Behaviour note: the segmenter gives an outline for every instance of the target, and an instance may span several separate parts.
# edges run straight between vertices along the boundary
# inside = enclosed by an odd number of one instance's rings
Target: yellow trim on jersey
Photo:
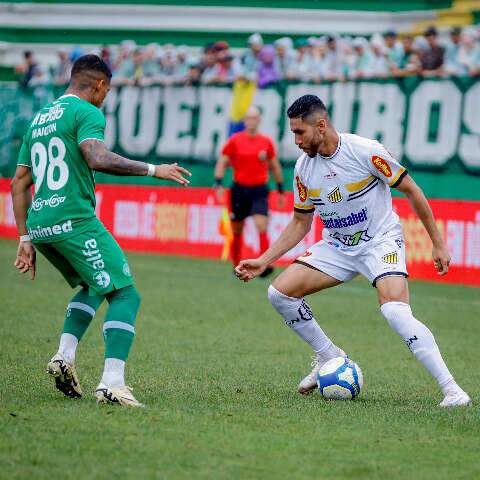
[[[321,191],[321,189],[310,189],[312,190],[308,190],[308,196],[311,197],[320,197]]]
[[[293,207],[301,210],[313,210],[315,209],[313,205],[303,205],[295,203]]]
[[[404,171],[405,173],[405,168],[401,167],[398,171],[396,175],[394,177],[389,183],[388,185],[391,186],[395,184],[395,183],[403,173]]]
[[[348,184],[345,185],[345,188],[350,192],[355,192],[362,189],[364,187],[374,179],[375,178],[373,175],[369,177],[360,181]]]

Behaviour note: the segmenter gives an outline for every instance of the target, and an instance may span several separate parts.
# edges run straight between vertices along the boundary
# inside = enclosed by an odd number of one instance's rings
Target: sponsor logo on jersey
[[[325,228],[330,229],[344,228],[352,226],[363,222],[367,220],[367,209],[363,208],[360,212],[356,213],[352,213],[346,217],[342,217],[323,219],[322,220],[324,224]]]
[[[42,125],[48,122],[57,120],[62,117],[65,110],[62,106],[62,104],[56,104],[48,109],[46,113],[39,112],[35,117],[31,125],[33,127],[37,125]]]
[[[312,252],[311,252],[307,250],[303,255],[300,256],[303,257],[307,257],[312,255]]]
[[[343,198],[343,197],[338,186],[335,189],[330,192],[327,196],[327,199],[332,203],[336,203],[340,202]]]
[[[93,278],[99,287],[106,288],[110,283],[110,275],[105,271],[99,271],[99,272],[94,273]]]
[[[325,176],[323,177],[328,179],[336,177],[337,175],[338,174],[332,172],[326,175],[323,175]]]
[[[299,197],[302,202],[305,202],[307,199],[307,189],[300,180],[299,176],[296,176],[296,183],[299,195]]]
[[[341,243],[346,246],[356,246],[362,242],[367,242],[373,238],[367,234],[367,230],[363,230],[350,235],[345,235],[338,232],[333,232],[330,236]]]
[[[60,196],[57,194],[53,194],[50,198],[46,199],[39,198],[35,198],[31,205],[32,209],[37,212],[41,210],[45,205],[51,208],[55,208],[64,202],[67,196]]]
[[[398,262],[398,252],[390,252],[392,253],[388,253],[382,256],[382,260],[384,263],[391,264],[397,264]]]
[[[102,271],[105,267],[105,263],[103,259],[102,254],[97,247],[96,239],[92,238],[85,241],[84,246],[86,247],[82,251],[83,255],[86,257],[86,261],[91,264],[92,268],[95,270]],[[93,278],[95,279],[95,274]]]
[[[378,156],[373,156],[371,160],[376,169],[380,172],[385,176],[387,177],[391,177],[392,176],[392,172],[390,167],[386,160]]]
[[[63,233],[69,233],[73,231],[72,221],[69,220],[61,224],[57,224],[52,226],[44,227],[37,226],[36,228],[32,228],[28,230],[29,234],[32,239],[45,238],[52,236],[59,235]]]

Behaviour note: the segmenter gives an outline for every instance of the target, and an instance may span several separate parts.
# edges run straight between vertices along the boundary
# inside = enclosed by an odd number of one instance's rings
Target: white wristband
[[[156,168],[154,164],[149,163],[148,165],[147,163],[148,169],[147,176],[149,176],[153,177],[155,173]]]
[[[20,237],[20,241],[23,242],[30,242],[31,240],[31,239],[30,235],[26,234],[27,235],[21,235]]]

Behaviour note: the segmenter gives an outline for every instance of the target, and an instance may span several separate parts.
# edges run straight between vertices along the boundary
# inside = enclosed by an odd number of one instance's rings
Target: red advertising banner
[[[148,187],[103,184],[97,186],[97,214],[125,250],[200,257],[221,258],[225,242],[220,225],[223,207],[219,205],[211,188]],[[425,230],[405,199],[395,198],[394,206],[402,221],[405,235],[408,270],[412,278],[480,286],[480,202],[430,200],[439,228],[446,240],[452,257],[449,274],[440,278],[434,270],[431,255],[431,243]],[[9,180],[0,179],[0,237],[13,238],[17,236],[9,191]],[[270,195],[271,218],[269,228],[270,240],[275,240],[288,223],[292,214],[293,195],[288,192],[287,207],[279,209],[276,204],[276,192]],[[317,216],[312,229],[305,239],[281,259],[279,263],[287,264],[300,255],[311,245],[321,238],[322,224]],[[243,257],[255,256],[260,244],[252,220],[247,219],[245,227]]]

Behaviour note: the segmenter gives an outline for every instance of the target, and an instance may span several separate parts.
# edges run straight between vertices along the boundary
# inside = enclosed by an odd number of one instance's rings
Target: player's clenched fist
[[[263,264],[262,262],[256,259],[248,259],[240,261],[239,265],[235,269],[235,273],[237,277],[245,282],[247,282],[260,275],[266,269],[268,265]]]
[[[176,162],[172,164],[160,164],[155,167],[155,172],[154,177],[162,179],[174,181],[183,185],[187,185],[191,182],[182,175],[192,176],[191,172],[184,168],[179,166]]]

